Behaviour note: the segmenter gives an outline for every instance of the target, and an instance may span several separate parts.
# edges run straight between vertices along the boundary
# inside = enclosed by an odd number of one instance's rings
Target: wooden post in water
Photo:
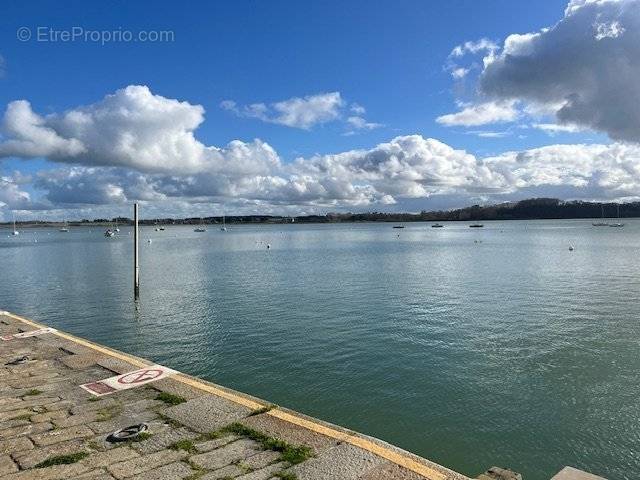
[[[139,296],[139,242],[138,219],[138,203],[135,203],[134,206],[134,299],[138,300]]]

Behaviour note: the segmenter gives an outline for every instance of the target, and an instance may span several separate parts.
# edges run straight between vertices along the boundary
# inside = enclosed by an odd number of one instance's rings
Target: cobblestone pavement
[[[137,366],[69,339],[50,333],[43,335],[0,342],[0,478],[11,480],[89,479],[93,480],[132,479],[218,479],[259,480],[278,479],[379,480],[394,479],[467,480],[464,476],[375,440],[341,429],[346,440],[337,435],[329,436],[280,418],[277,413],[285,410],[254,409],[171,378],[100,397],[94,396],[78,386],[137,369]],[[148,424],[149,430],[135,441],[109,443],[106,438],[112,431],[143,422]],[[0,336],[38,328],[0,313]],[[25,364],[5,365],[24,354],[29,357]],[[406,468],[393,461],[395,455],[415,466]],[[300,423],[328,425],[299,415]]]

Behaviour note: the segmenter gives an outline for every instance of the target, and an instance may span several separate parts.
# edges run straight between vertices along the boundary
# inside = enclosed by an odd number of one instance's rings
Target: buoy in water
[[[571,244],[569,247],[569,251],[574,251],[574,248]]]
[[[269,249],[271,248],[271,245],[269,244],[267,244],[266,248]]]

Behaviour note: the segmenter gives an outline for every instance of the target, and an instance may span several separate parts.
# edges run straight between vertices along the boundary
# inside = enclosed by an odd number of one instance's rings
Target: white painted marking
[[[81,385],[82,388],[96,396],[108,395],[117,391],[133,388],[139,386],[171,376],[179,372],[160,365],[153,365],[102,380]]]
[[[16,339],[25,338],[42,335],[43,334],[56,332],[56,329],[49,327],[45,327],[47,328],[43,328],[26,332],[5,335],[0,337],[1,340],[6,341]]]

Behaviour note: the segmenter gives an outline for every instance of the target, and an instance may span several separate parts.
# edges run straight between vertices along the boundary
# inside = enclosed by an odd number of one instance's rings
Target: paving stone
[[[5,382],[10,386],[14,388],[34,388],[51,383],[66,381],[61,377],[51,378],[53,377],[28,377],[26,378],[22,378],[10,381]]]
[[[45,411],[55,411],[66,410],[72,407],[74,403],[66,400],[62,400],[57,402],[46,405],[46,407]]]
[[[241,438],[235,435],[228,435],[217,439],[196,443],[195,446],[196,450],[200,453],[208,452],[215,449]]]
[[[13,473],[18,471],[18,468],[11,458],[8,454],[2,454],[0,457],[0,477]]]
[[[184,398],[187,400],[195,399],[203,395],[203,391],[199,389],[186,384],[176,379],[170,377],[151,383],[150,387],[159,391],[173,394]]]
[[[32,415],[30,419],[33,423],[46,422],[56,419],[60,419],[64,418],[68,416],[67,412],[63,410],[58,410],[52,411]]]
[[[6,398],[0,398],[0,406],[1,406],[15,403],[23,401],[19,398],[13,397],[8,397]]]
[[[44,397],[37,395],[28,400],[24,400],[20,402],[9,403],[4,405],[0,405],[0,412],[7,412],[13,410],[23,409],[38,406],[44,406],[58,401],[61,399],[58,397]]]
[[[65,364],[68,367],[74,369],[84,369],[90,366],[97,364],[99,360],[100,360],[106,357],[98,353],[90,352],[70,355],[61,359],[61,362]]]
[[[181,462],[176,462],[162,467],[145,472],[132,478],[132,480],[181,480],[193,476],[194,472],[189,466]]]
[[[115,480],[114,477],[109,474],[103,470],[95,470],[79,476],[76,480]]]
[[[30,409],[20,409],[18,410],[14,410],[0,413],[0,422],[3,422],[14,419],[17,419],[21,417],[30,417],[34,412]]]
[[[80,344],[74,341],[61,338],[62,337],[50,337],[52,341],[51,343],[56,345],[59,349],[65,351],[69,354],[74,355],[80,355],[90,353],[95,353],[96,350]]]
[[[293,445],[304,445],[309,446],[316,455],[324,450],[337,445],[335,440],[307,429],[299,427],[290,423],[265,413],[248,417],[238,422],[244,425],[273,437],[284,440]]]
[[[32,424],[28,424],[4,429],[0,431],[0,440],[15,437],[21,436],[25,435],[36,434],[50,430],[54,427],[51,423],[44,422],[42,423]]]
[[[114,397],[88,397],[96,400],[88,401],[88,400],[82,403],[73,406],[70,410],[71,414],[76,415],[99,410],[119,405],[122,403]]]
[[[132,446],[135,450],[143,454],[153,453],[167,448],[180,440],[192,440],[198,437],[199,435],[185,428],[179,428],[177,429],[167,429],[161,433],[155,434],[150,438],[144,442],[134,443]]]
[[[14,459],[19,465],[21,469],[26,469],[31,468],[40,463],[53,456],[70,454],[85,451],[89,451],[88,447],[78,440],[73,440],[66,442],[60,443],[44,447],[28,450],[21,452],[17,452],[12,455]]]
[[[137,452],[126,446],[113,449],[102,452],[94,452],[88,457],[82,460],[83,463],[94,468],[106,467],[109,465],[129,460],[140,457],[140,456]]]
[[[167,409],[162,412],[166,416],[196,431],[203,433],[215,431],[229,424],[239,420],[247,416],[252,411],[248,408],[234,403],[223,398],[206,395]]]
[[[81,474],[86,472],[90,468],[80,463],[76,463],[69,465],[58,465],[39,469],[35,469],[23,471],[6,476],[3,480],[65,480],[75,478]]]
[[[596,475],[579,470],[573,467],[568,466],[563,468],[560,472],[553,476],[551,480],[605,480],[604,478]]]
[[[344,443],[323,452],[317,457],[308,460],[291,468],[291,471],[296,474],[299,480],[355,480],[382,464],[385,460],[369,452],[358,448],[349,444]]]
[[[133,365],[128,362],[118,359],[114,357],[105,356],[105,357],[97,361],[98,365],[118,374],[124,373],[138,369],[139,367]]]
[[[6,429],[28,425],[31,423],[28,419],[14,419],[3,422],[2,423],[2,429]]]
[[[53,424],[60,428],[64,428],[73,426],[82,425],[97,421],[102,417],[98,412],[88,412],[83,414],[75,415],[68,416],[64,418],[51,420]]]
[[[230,477],[235,477],[244,474],[245,470],[242,469],[238,466],[234,464],[233,465],[229,465],[220,469],[218,469],[213,472],[206,474],[199,478],[199,480],[213,480],[226,479]]]
[[[4,440],[0,441],[0,454],[7,454],[29,450],[34,448],[32,442],[26,437],[19,437],[14,439]]]
[[[159,452],[147,455],[134,459],[119,463],[114,464],[107,467],[108,472],[118,479],[131,477],[180,460],[186,457],[187,453],[182,451],[164,450]]]
[[[189,458],[192,464],[204,469],[215,470],[245,458],[261,451],[259,444],[252,440],[246,439],[242,439],[206,453],[194,455]]]
[[[94,435],[94,432],[86,426],[76,426],[68,428],[46,432],[41,434],[31,435],[31,439],[36,445],[43,446],[54,444],[69,440],[86,438]]]
[[[385,462],[368,472],[359,479],[362,480],[387,480],[391,479],[396,480],[424,480],[424,477],[403,467],[388,461]]]
[[[53,366],[53,362],[45,360],[33,360],[32,360],[24,364],[9,368],[10,373],[14,375],[16,379],[28,377],[36,377],[41,376],[45,378],[52,378],[58,376],[58,375]]]
[[[246,458],[242,461],[242,465],[250,468],[253,470],[259,469],[267,466],[275,462],[280,458],[281,454],[278,452],[270,450],[266,450]]]
[[[236,477],[236,480],[267,480],[273,477],[274,474],[285,468],[287,464],[284,461],[279,463],[273,464],[266,467],[247,474]]]

